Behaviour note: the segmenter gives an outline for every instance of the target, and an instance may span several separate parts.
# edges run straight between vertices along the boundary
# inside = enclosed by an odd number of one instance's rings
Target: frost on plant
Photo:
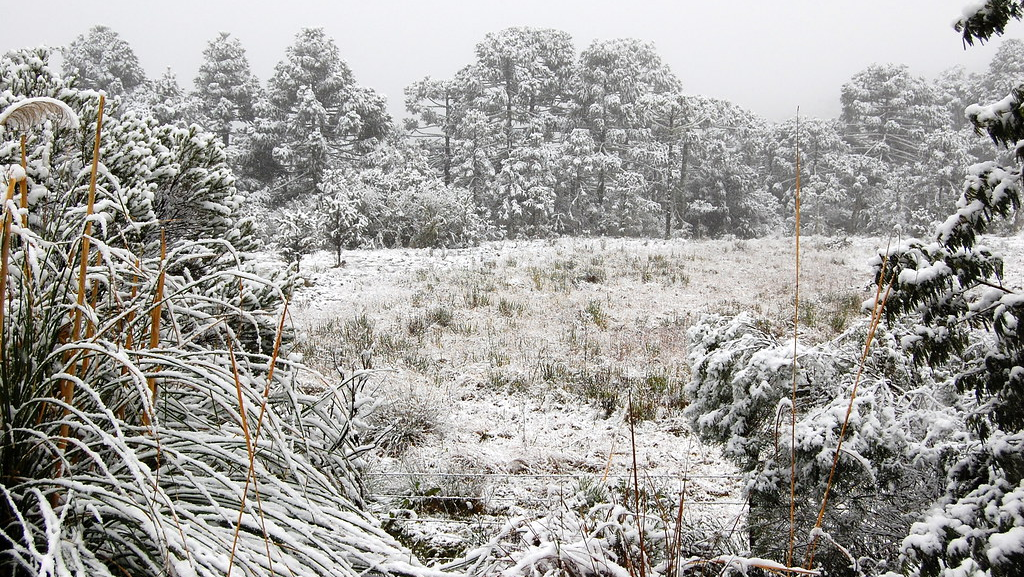
[[[359,509],[358,465],[362,374],[339,383],[312,372],[290,359],[276,329],[288,286],[253,274],[235,245],[244,245],[228,171],[219,163],[217,139],[193,130],[171,129],[137,116],[112,117],[104,129],[94,212],[85,208],[91,164],[75,141],[74,130],[88,135],[97,129],[96,93],[71,90],[46,73],[45,52],[16,54],[28,64],[2,80],[5,88],[30,84],[21,75],[36,73],[34,88],[59,97],[78,114],[82,125],[70,128],[46,124],[28,137],[28,171],[11,171],[13,199],[6,203],[0,278],[5,287],[0,331],[0,573],[16,575],[226,575],[344,575],[367,574],[423,575],[425,570],[369,516]],[[159,233],[161,194],[203,221],[168,243]],[[0,156],[18,158],[12,132],[4,131]],[[82,241],[85,221],[94,223],[89,244]],[[18,99],[7,90],[0,95],[5,104]]]
[[[691,402],[685,414],[700,437],[723,444],[725,454],[747,473],[750,545],[754,556],[781,560],[787,557],[789,523],[791,464],[791,446],[796,452],[796,560],[804,557],[826,487],[847,408],[850,419],[822,527],[837,546],[821,545],[815,560],[828,570],[842,574],[849,571],[894,567],[900,540],[908,530],[916,512],[923,510],[938,494],[931,480],[954,445],[963,420],[947,416],[950,388],[909,364],[900,350],[898,335],[880,331],[852,405],[849,400],[866,329],[856,327],[832,341],[798,350],[797,423],[791,430],[791,408],[793,345],[760,329],[748,314],[732,318],[709,316],[690,329],[692,380],[685,391]]]

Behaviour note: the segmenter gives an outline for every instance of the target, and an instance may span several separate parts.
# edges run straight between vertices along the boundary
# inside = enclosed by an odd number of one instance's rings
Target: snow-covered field
[[[572,239],[491,243],[463,250],[385,250],[344,252],[342,267],[335,266],[333,254],[317,253],[302,260],[305,285],[297,291],[291,310],[298,333],[298,347],[308,361],[326,373],[358,364],[360,351],[371,342],[378,373],[370,388],[382,400],[376,427],[391,427],[389,449],[367,457],[367,495],[383,515],[395,507],[415,507],[417,498],[457,496],[471,503],[470,509],[489,518],[537,514],[577,496],[592,480],[624,484],[634,460],[645,484],[672,492],[684,486],[692,512],[719,528],[731,528],[742,513],[742,481],[714,447],[701,444],[681,418],[681,388],[688,378],[685,329],[703,313],[752,311],[782,335],[791,332],[795,266],[792,238],[768,238],[756,240],[686,240]],[[887,240],[803,238],[800,293],[802,338],[824,340],[842,331],[869,294],[871,275],[867,262]],[[987,244],[1007,257],[1007,286],[1022,287],[1022,241],[1018,238],[991,238]],[[632,436],[624,415],[630,396],[646,412]],[[420,515],[436,517],[440,511],[420,508]]]

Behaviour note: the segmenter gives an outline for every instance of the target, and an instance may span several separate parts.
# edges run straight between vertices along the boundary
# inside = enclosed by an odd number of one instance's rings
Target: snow
[[[19,165],[15,164],[14,165],[10,165],[7,171],[7,180],[20,181],[26,178],[26,173],[23,167]]]
[[[560,362],[571,371],[609,372],[624,379],[641,379],[655,366],[671,371],[683,366],[687,326],[709,310],[731,314],[745,309],[783,325],[791,320],[792,241],[784,237],[757,240],[692,242],[684,240],[573,239],[493,242],[469,249],[344,251],[342,267],[333,267],[335,255],[323,252],[302,259],[304,285],[296,291],[291,311],[300,339],[316,339],[320,352],[303,349],[307,362],[344,343],[322,329],[366,314],[380,333],[407,335],[406,324],[436,307],[447,306],[454,312],[453,328],[430,328],[407,357],[417,357],[420,367],[378,356],[375,367],[388,370],[374,377],[374,393],[387,405],[411,404],[437,414],[439,427],[399,457],[381,455],[367,459],[370,494],[401,492],[407,474],[429,483],[460,475],[480,478],[483,502],[489,513],[500,515],[543,514],[573,494],[580,478],[606,479],[610,486],[629,475],[634,451],[623,412],[624,396],[610,414],[575,388],[537,378],[539,364]],[[716,447],[704,445],[693,435],[680,414],[662,410],[658,418],[637,423],[635,453],[642,477],[678,492],[685,483],[689,512],[728,527],[742,514],[743,481]],[[838,255],[823,238],[807,237],[801,293],[808,303],[822,295],[849,292],[867,297],[868,257],[879,249],[876,240],[855,240]],[[790,341],[776,354],[762,354],[763,370],[788,372],[794,350]],[[602,282],[562,281],[563,277],[588,266],[604,268],[608,278]],[[589,303],[599,303],[608,327],[600,329],[582,315]],[[473,308],[465,303],[474,287],[485,287],[492,304]],[[523,311],[509,318],[494,313],[500,300],[521,304]],[[574,334],[600,351],[585,358],[569,344]],[[447,534],[453,527],[424,519],[419,524]],[[522,385],[496,385],[495,375]]]
[[[902,285],[927,284],[943,277],[951,275],[953,271],[949,267],[946,263],[941,261],[918,269],[905,269],[901,271],[898,277],[898,283]]]

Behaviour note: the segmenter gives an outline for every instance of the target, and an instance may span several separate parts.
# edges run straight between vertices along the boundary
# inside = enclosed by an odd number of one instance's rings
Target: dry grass
[[[578,239],[493,244],[459,251],[393,250],[348,253],[346,269],[332,269],[326,256],[309,259],[310,289],[297,295],[295,316],[300,327],[299,351],[322,371],[356,359],[362,350],[373,350],[375,366],[401,369],[387,380],[402,388],[409,385],[442,387],[453,378],[474,378],[481,386],[515,386],[541,395],[552,388],[575,393],[609,411],[623,407],[627,392],[632,389],[638,405],[654,402],[646,412],[653,417],[659,406],[670,408],[679,402],[677,391],[689,373],[684,364],[686,327],[702,313],[751,311],[770,320],[771,330],[778,334],[792,332],[792,240],[779,238],[745,241],[723,240],[698,242],[607,239]],[[830,338],[845,329],[867,295],[867,261],[876,243],[861,240],[848,247],[819,237],[806,240],[802,286],[801,339],[811,342]],[[331,294],[326,310],[319,291]]]

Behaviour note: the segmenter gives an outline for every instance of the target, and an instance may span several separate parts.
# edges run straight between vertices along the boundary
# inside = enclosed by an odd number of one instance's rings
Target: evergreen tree
[[[956,130],[967,130],[973,133],[973,128],[968,121],[964,113],[965,108],[969,105],[978,101],[981,97],[982,81],[978,74],[969,72],[962,66],[957,66],[941,72],[934,82],[934,89],[940,104],[948,111],[952,126]]]
[[[180,239],[220,238],[236,241],[241,249],[248,240],[244,238],[248,228],[240,214],[242,198],[237,193],[223,148],[215,139],[193,127],[188,129],[162,124],[154,118],[131,111],[121,114],[113,101],[107,105],[100,151],[105,169],[99,179],[97,211],[110,210],[110,217],[104,222],[103,235],[107,241],[141,251],[152,250],[164,227],[171,242]],[[58,96],[78,112],[82,124],[73,131],[60,130],[46,136],[30,135],[28,140],[29,174],[40,193],[30,197],[30,214],[40,218],[67,203],[67,199],[50,197],[41,191],[71,191],[76,197],[68,215],[50,214],[47,218],[72,217],[79,208],[74,202],[84,202],[85,188],[81,185],[82,171],[92,153],[92,136],[98,104],[95,92],[76,90],[54,75],[48,63],[50,55],[46,50],[12,52],[0,60],[0,89],[6,96],[0,98],[0,106],[5,107],[19,99],[35,96]],[[12,146],[0,151],[8,163],[20,159],[20,151]]]
[[[454,180],[453,170],[456,142],[460,121],[465,112],[467,97],[464,80],[457,77],[451,80],[435,80],[427,78],[416,82],[406,88],[406,110],[414,116],[407,120],[406,128],[410,131],[411,136],[419,140],[427,151],[431,164],[441,175],[445,185],[451,185]]]
[[[875,64],[856,74],[842,88],[842,119],[846,125],[846,136],[850,141],[855,152],[879,158],[890,164],[912,164],[920,158],[922,141],[925,134],[940,127],[949,126],[950,120],[931,86],[923,79],[912,75],[905,65],[881,65]]]
[[[196,106],[194,101],[187,95],[178,83],[176,74],[168,67],[160,78],[146,82],[138,88],[134,92],[124,103],[124,111],[129,112],[135,112],[142,116],[151,116],[161,124],[183,126],[197,116]]]
[[[599,219],[605,211],[605,202],[610,197],[641,193],[652,202],[653,186],[646,185],[638,190],[635,185],[640,179],[647,180],[638,164],[630,155],[634,148],[651,140],[650,112],[655,102],[654,96],[669,95],[679,91],[679,81],[660,57],[652,44],[630,39],[608,41],[596,41],[581,54],[578,67],[576,113],[579,125],[589,130],[599,157],[596,168],[595,185],[588,200],[593,206],[594,215]],[[615,190],[621,184],[623,190]]]
[[[371,150],[390,129],[391,120],[386,111],[384,99],[372,90],[356,85],[351,71],[341,58],[337,47],[321,28],[305,28],[298,33],[294,43],[287,48],[284,60],[278,63],[268,85],[266,112],[270,118],[258,123],[252,136],[253,146],[249,153],[253,159],[267,154],[266,147],[273,141],[278,141],[271,153],[276,162],[269,164],[274,175],[286,178],[270,202],[278,205],[293,196],[314,193],[328,166],[357,160]]]
[[[952,371],[957,388],[977,399],[968,419],[976,438],[965,440],[948,470],[944,493],[935,510],[913,528],[903,547],[909,570],[914,575],[1014,575],[1024,563],[1024,517],[1020,513],[1024,497],[1024,332],[1024,299],[1002,283],[1002,260],[978,242],[980,235],[991,229],[998,218],[1011,216],[1020,209],[1024,130],[1024,85],[1019,84],[991,105],[973,105],[966,110],[970,121],[997,144],[1016,152],[1012,165],[990,160],[970,167],[956,212],[938,227],[931,241],[914,240],[903,244],[876,267],[879,280],[893,286],[885,308],[890,322],[908,324],[911,333],[903,343],[915,360]],[[1009,20],[1024,17],[1021,3],[1013,0],[993,0],[973,6],[956,25],[968,45],[1002,33]]]
[[[131,46],[114,31],[106,26],[98,25],[90,28],[88,32],[79,36],[67,46],[63,53],[63,67],[65,76],[75,78],[79,87],[105,91],[112,95],[128,94],[145,82],[145,74]]]
[[[195,87],[194,94],[198,101],[204,117],[202,123],[206,129],[220,135],[225,145],[230,145],[234,123],[254,121],[253,105],[260,92],[259,81],[251,71],[245,51],[240,41],[226,32],[221,32],[218,37],[210,41],[203,52],[204,60],[194,81]]]
[[[986,101],[994,101],[1003,97],[1019,84],[1021,78],[1024,78],[1024,41],[1017,39],[1004,39],[990,62],[987,70],[982,80],[982,98]]]

